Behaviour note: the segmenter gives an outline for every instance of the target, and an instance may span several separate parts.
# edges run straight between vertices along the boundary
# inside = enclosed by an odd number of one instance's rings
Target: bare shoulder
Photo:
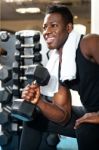
[[[81,41],[81,44],[87,43],[86,44],[90,45],[91,43],[88,42],[92,42],[93,43],[99,41],[99,35],[97,34],[86,34],[88,35],[84,35]]]
[[[97,62],[96,56],[98,56],[99,58],[99,35],[97,34],[86,34],[88,35],[84,35],[80,43],[80,46],[82,54],[88,59],[93,61],[96,62]]]

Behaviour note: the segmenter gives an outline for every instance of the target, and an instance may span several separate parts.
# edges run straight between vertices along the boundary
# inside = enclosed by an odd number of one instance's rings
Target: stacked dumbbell
[[[0,106],[1,104],[0,113],[0,145],[2,148],[2,150],[18,150],[20,137],[21,133],[21,132],[20,128],[22,127],[22,123],[18,121],[13,117],[12,118],[11,111],[12,102],[13,94],[12,87],[13,83],[12,76],[12,65],[14,60],[15,46],[15,39],[16,41],[15,35],[16,34],[5,31],[0,31],[0,78],[1,82],[0,91]]]
[[[1,82],[0,91],[0,102],[1,106],[0,115],[0,128],[1,126],[0,135],[0,145],[4,145],[7,144],[8,141],[10,136],[8,135],[6,130],[4,129],[3,131],[3,126],[7,123],[8,123],[9,114],[5,109],[4,111],[4,107],[9,103],[7,102],[11,100],[11,93],[8,92],[10,91],[5,89],[7,88],[1,84],[7,83],[6,82],[10,79],[9,78],[8,68],[5,66],[0,66],[0,78]],[[0,34],[0,41],[3,42],[4,42],[8,41],[9,37],[9,36],[8,32],[4,31],[1,31]],[[7,53],[7,51],[3,48],[1,46],[0,51],[0,57],[5,56]]]
[[[27,69],[28,68],[40,62],[41,62],[42,58],[41,53],[40,55],[41,45],[39,42],[40,38],[40,33],[35,31],[27,30],[24,31],[16,32],[16,45],[15,58],[15,62],[13,64],[13,93],[14,97],[19,98],[22,90],[25,86],[27,83],[25,73]]]

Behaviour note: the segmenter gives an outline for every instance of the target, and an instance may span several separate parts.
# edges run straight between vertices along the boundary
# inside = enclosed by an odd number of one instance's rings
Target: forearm
[[[22,93],[22,98],[38,106],[40,109],[43,115],[48,119],[56,123],[62,124],[63,125],[67,123],[70,118],[71,108],[71,96],[70,91],[62,86],[59,86],[59,89],[57,93],[55,93],[52,99],[52,103],[46,101],[42,99],[42,97],[40,95],[40,90],[39,86],[33,85],[29,86],[27,86]]]
[[[46,101],[44,101],[40,99],[38,103],[37,104],[37,105],[40,109],[43,115],[48,119],[56,123],[63,125],[67,123],[70,118],[70,113],[69,112],[65,110],[65,111],[60,107],[53,103],[50,103]]]

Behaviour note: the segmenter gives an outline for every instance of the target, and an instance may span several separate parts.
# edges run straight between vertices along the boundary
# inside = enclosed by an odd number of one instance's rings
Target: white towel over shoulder
[[[64,81],[67,80],[71,80],[76,78],[76,64],[75,60],[76,56],[76,52],[79,42],[81,36],[82,35],[78,33],[73,30],[72,31],[71,33],[70,33],[68,38],[65,44],[64,45],[62,53],[62,59],[60,75],[60,80]],[[57,50],[53,50],[53,51],[48,62],[46,67],[48,70],[51,76],[50,80],[47,86],[41,87],[41,93],[44,95],[48,96],[52,96],[58,91],[59,83],[59,78],[58,80],[59,72],[58,74],[59,68],[59,55]]]
[[[71,80],[76,78],[76,64],[75,60],[76,56],[76,52],[79,42],[81,36],[82,35],[77,32],[73,30],[69,35],[69,36],[63,48],[62,57],[61,72],[61,76],[60,78],[62,81],[67,80]]]

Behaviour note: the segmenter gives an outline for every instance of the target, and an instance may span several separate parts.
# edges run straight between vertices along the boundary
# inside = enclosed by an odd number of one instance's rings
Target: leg
[[[42,136],[42,132],[41,132],[38,130],[36,130],[32,128],[28,127],[26,123],[23,124],[23,129],[21,137],[20,146],[20,148],[18,149],[23,150],[38,150],[39,146],[41,142]]]
[[[21,137],[21,141],[20,150],[38,150],[38,147],[41,143],[42,136],[42,132],[45,132],[54,133],[66,136],[72,137],[76,137],[74,127],[75,121],[79,116],[83,112],[81,108],[80,107],[80,111],[79,112],[79,107],[73,107],[72,111],[72,115],[70,121],[64,126],[59,125],[52,122],[46,119],[42,114],[34,120],[30,122],[25,122],[23,128],[22,136]],[[23,147],[24,144],[24,149]]]
[[[76,130],[76,134],[78,145],[79,150],[98,150],[99,148],[99,125],[89,124],[83,124],[77,129]]]

